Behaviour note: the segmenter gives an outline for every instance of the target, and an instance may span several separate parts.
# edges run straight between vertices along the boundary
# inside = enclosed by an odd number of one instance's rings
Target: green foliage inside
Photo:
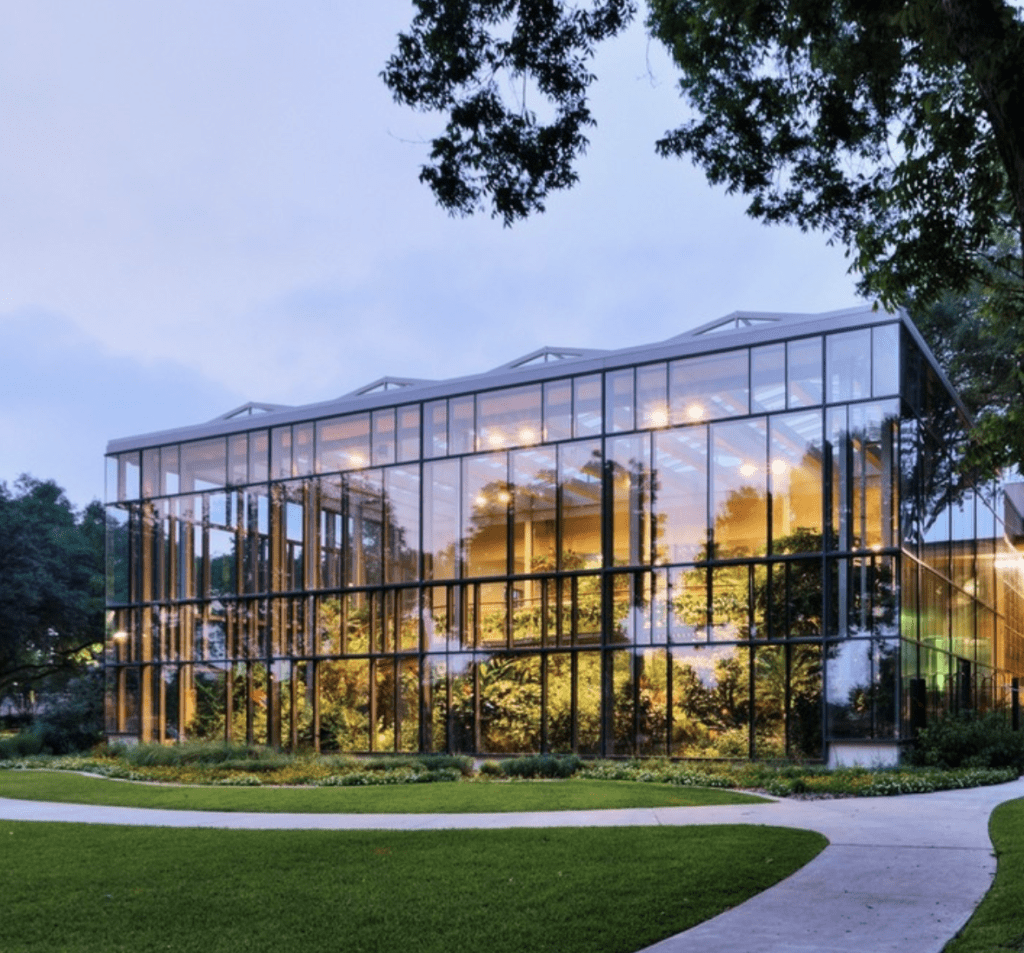
[[[200,787],[123,783],[64,772],[0,771],[0,796],[70,803],[187,810],[306,813],[482,813],[532,811],[609,809],[750,803],[762,800],[752,795],[726,790],[621,782],[573,780],[560,783],[494,783],[365,785],[312,787],[214,786]]]
[[[0,946],[6,953],[156,951],[210,953],[342,949],[349,953],[398,949],[425,953],[478,948],[494,953],[560,953],[636,950],[732,907],[798,869],[825,847],[826,839],[812,832],[762,827],[638,828],[415,832],[238,831],[157,829],[2,822]]]
[[[1024,927],[1021,920],[1021,912],[1024,907],[1024,799],[1005,803],[996,808],[990,820],[990,833],[998,858],[998,866],[993,885],[974,914],[961,933],[945,948],[944,953],[993,953],[1024,948]]]
[[[1001,712],[982,714],[968,712],[949,716],[922,730],[919,735],[915,749],[911,753],[911,761],[917,765],[945,768],[1013,768],[1018,774],[1024,771],[1024,732],[1014,731],[1007,717]]]

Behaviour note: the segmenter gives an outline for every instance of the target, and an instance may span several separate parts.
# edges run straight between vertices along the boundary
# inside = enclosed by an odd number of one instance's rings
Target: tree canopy
[[[75,675],[100,650],[104,636],[104,545],[105,519],[102,504],[93,502],[79,515],[56,482],[21,476],[12,488],[0,481],[0,696],[26,694],[55,676]]]
[[[710,182],[749,197],[748,212],[757,219],[821,231],[848,248],[862,290],[889,305],[935,301],[945,290],[964,290],[977,278],[1020,281],[1020,238],[1024,231],[1024,14],[1001,0],[648,0],[646,24],[650,36],[665,45],[680,71],[679,87],[693,118],[666,132],[655,146],[663,156],[688,157],[703,169]],[[586,131],[595,121],[588,103],[597,45],[622,32],[639,13],[632,0],[414,0],[415,16],[382,74],[397,101],[447,118],[420,176],[452,215],[488,209],[507,225],[544,208],[548,194],[576,183],[575,162],[588,146]],[[1009,248],[995,239],[1008,233],[1016,237]],[[526,103],[539,103],[543,117]]]

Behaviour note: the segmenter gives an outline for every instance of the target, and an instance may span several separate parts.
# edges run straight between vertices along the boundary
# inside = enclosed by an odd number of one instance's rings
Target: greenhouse
[[[967,416],[908,317],[863,308],[818,315],[737,313],[664,341],[618,351],[546,347],[480,375],[441,381],[386,377],[339,398],[300,407],[251,403],[201,425],[110,441],[107,458],[108,540],[107,735],[126,740],[226,739],[349,753],[445,751],[484,755],[543,752],[597,755],[892,761],[919,728],[946,711],[1009,705],[1014,679],[1024,671],[1023,563],[1013,543],[1021,522],[1011,494],[992,484],[970,485],[955,467]]]

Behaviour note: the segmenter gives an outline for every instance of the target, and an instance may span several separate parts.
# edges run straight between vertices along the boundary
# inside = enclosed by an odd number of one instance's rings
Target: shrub
[[[946,768],[1013,768],[1020,774],[1024,769],[1024,732],[1013,731],[1008,719],[998,711],[982,714],[968,712],[944,717],[920,732],[915,746],[909,754],[910,763],[920,766]]]
[[[487,760],[480,765],[479,772],[482,775],[493,777],[501,776],[503,773],[501,764],[499,762],[492,760]]]
[[[43,750],[47,750],[54,754],[66,754],[88,750],[102,740],[104,727],[103,713],[104,707],[104,678],[102,669],[96,668],[81,676],[70,680],[64,692],[59,695],[49,697],[44,711],[36,720],[33,731],[41,737]]]
[[[569,778],[581,768],[583,763],[577,755],[556,756],[548,755],[530,755],[517,758],[509,759],[501,763],[501,770],[507,777],[534,778]]]
[[[41,735],[32,731],[23,731],[15,735],[0,739],[0,760],[12,760],[42,753],[43,748],[43,739]]]

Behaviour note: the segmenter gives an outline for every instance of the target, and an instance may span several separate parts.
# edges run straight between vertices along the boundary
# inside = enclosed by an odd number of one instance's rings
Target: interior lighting
[[[535,443],[537,439],[535,431],[531,428],[525,427],[520,430],[518,435],[520,443],[525,444],[530,444]]]
[[[667,426],[669,422],[669,418],[667,410],[663,408],[658,408],[649,412],[647,416],[649,426],[655,428],[659,428]]]
[[[699,420],[703,418],[704,414],[704,407],[698,403],[691,403],[686,409],[686,413],[689,419],[694,420]]]
[[[113,640],[117,642],[125,642],[128,638],[128,633],[124,631],[117,631],[112,634]]]
[[[350,452],[348,455],[349,461],[352,466],[357,468],[365,465],[366,459],[363,455],[357,452]]]
[[[748,462],[741,465],[739,469],[741,474],[746,477],[749,477],[753,475],[757,472],[757,467],[751,463]]]
[[[487,505],[488,501],[486,496],[481,493],[475,499],[476,505],[482,507]]]
[[[498,449],[504,445],[504,438],[502,433],[497,430],[492,430],[488,432],[487,441],[490,446]]]
[[[772,462],[771,468],[773,475],[781,475],[785,473],[787,469],[787,464],[785,460],[777,459]]]

